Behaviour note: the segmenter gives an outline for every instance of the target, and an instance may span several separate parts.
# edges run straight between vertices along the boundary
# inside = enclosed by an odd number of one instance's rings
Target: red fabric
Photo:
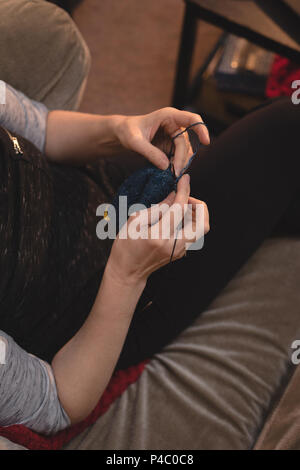
[[[0,436],[5,437],[11,441],[23,446],[31,450],[56,450],[60,449],[68,442],[97,420],[102,415],[107,411],[110,406],[127,388],[131,384],[137,381],[142,372],[149,361],[144,361],[123,371],[117,371],[111,379],[100,401],[92,413],[84,421],[58,433],[56,435],[49,437],[42,436],[21,425],[16,425],[8,427],[0,427]]]
[[[280,56],[275,56],[271,71],[267,81],[266,88],[266,96],[269,98],[273,98],[281,96],[290,96],[295,90],[291,88],[292,81],[300,79],[300,66],[292,62],[288,59]]]

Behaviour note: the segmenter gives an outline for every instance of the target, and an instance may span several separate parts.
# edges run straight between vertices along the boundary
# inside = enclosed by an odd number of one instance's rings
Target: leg
[[[272,232],[295,199],[300,187],[300,157],[296,154],[300,116],[300,107],[295,106],[288,100],[281,100],[252,113],[231,127],[208,148],[204,150],[202,156],[194,162],[190,170],[192,195],[205,201],[208,205],[211,217],[211,230],[206,238],[204,248],[198,252],[189,253],[187,257],[155,273],[149,280],[145,294],[154,300],[149,307],[142,311],[137,307],[117,368],[123,368],[151,356],[159,351],[192,322],[199,312],[203,311],[259,246]]]

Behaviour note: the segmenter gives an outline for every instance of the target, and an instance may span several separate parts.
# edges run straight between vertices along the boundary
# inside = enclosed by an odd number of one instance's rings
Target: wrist
[[[109,133],[113,136],[115,140],[120,140],[120,135],[123,123],[126,118],[126,116],[122,115],[111,115],[107,117],[107,122]]]
[[[100,154],[104,153],[107,154],[107,152],[112,153],[119,151],[121,146],[119,136],[119,127],[124,117],[120,115],[103,116],[99,115],[100,116],[96,116],[96,126],[97,144]]]
[[[104,275],[115,283],[123,287],[126,287],[134,289],[138,292],[142,292],[147,282],[147,277],[139,276],[133,273],[130,274],[126,272],[126,273],[118,266],[113,263],[109,257],[109,259],[106,266]]]

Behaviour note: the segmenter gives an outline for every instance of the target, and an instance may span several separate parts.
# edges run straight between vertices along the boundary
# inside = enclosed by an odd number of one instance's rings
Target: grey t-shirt
[[[54,376],[50,365],[25,351],[16,344],[12,338],[0,330],[0,426],[7,426],[15,424],[23,424],[35,431],[46,435],[55,433],[70,425],[70,420],[59,401]],[[46,126],[48,111],[45,105],[29,99],[24,94],[1,82],[2,87],[5,86],[5,104],[0,104],[0,125],[14,133],[22,136],[33,142],[42,152],[45,144]]]
[[[26,426],[37,432],[44,434],[53,434],[61,430],[70,425],[70,421],[66,413],[62,407],[58,399],[54,376],[50,365],[25,351],[16,344],[13,339],[2,331],[0,331],[0,426],[8,426],[14,424],[21,424]]]
[[[1,93],[1,98],[3,94],[3,100],[0,100],[0,125],[9,130],[24,137],[33,143],[39,150],[43,151],[44,149],[46,133],[46,128],[48,111],[47,107],[43,104],[30,99],[23,94],[2,81],[0,81],[0,88],[5,91]],[[6,102],[1,105],[1,101]]]

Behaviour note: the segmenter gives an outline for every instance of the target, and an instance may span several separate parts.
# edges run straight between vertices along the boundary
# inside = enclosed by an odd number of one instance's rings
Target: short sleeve
[[[36,357],[28,353],[18,346],[10,336],[0,330],[0,426],[8,426],[16,424],[22,424],[39,433],[48,435],[53,434],[67,427],[71,424],[69,418],[60,403],[57,392],[54,376],[50,365]]]
[[[45,144],[48,109],[45,105],[36,101],[30,99],[21,92],[16,90],[4,82],[0,81],[3,96],[0,105],[0,125],[14,133],[22,136],[32,142],[43,153]]]

